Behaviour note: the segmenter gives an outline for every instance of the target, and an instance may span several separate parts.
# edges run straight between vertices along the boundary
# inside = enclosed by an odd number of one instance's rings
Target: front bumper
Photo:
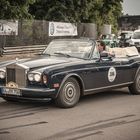
[[[21,98],[25,99],[24,98],[28,99],[33,98],[37,98],[41,99],[46,98],[55,98],[56,96],[56,89],[40,88],[20,88],[16,89],[12,88],[9,88],[2,86],[0,88],[0,97],[9,97],[23,99]]]

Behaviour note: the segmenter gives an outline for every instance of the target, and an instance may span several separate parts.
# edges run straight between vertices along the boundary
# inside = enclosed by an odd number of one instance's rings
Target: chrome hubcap
[[[66,84],[64,88],[64,92],[65,98],[66,101],[71,102],[73,101],[76,95],[76,90],[74,85],[72,85],[74,84],[70,82]]]

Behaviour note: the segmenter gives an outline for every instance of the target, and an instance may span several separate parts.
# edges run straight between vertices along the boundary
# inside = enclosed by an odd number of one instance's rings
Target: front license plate
[[[15,95],[20,96],[21,94],[20,90],[19,89],[9,88],[3,88],[2,93],[8,95]]]

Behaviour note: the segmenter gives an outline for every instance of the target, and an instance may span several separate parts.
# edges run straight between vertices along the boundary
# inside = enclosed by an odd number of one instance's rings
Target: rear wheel
[[[68,78],[63,85],[59,93],[57,98],[55,100],[56,105],[63,108],[70,108],[74,106],[78,103],[80,96],[80,88],[79,84],[76,79],[71,77],[72,78]]]
[[[132,84],[128,87],[131,94],[136,95],[140,95],[140,71],[137,75],[137,76],[133,84]]]

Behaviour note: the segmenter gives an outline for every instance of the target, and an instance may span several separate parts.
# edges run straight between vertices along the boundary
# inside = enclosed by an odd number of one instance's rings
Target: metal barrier
[[[0,56],[7,55],[22,54],[26,54],[28,53],[31,54],[29,53],[36,54],[43,52],[43,50],[48,46],[46,45],[33,45],[31,46],[24,46],[10,47],[5,47],[1,50],[0,51]]]

